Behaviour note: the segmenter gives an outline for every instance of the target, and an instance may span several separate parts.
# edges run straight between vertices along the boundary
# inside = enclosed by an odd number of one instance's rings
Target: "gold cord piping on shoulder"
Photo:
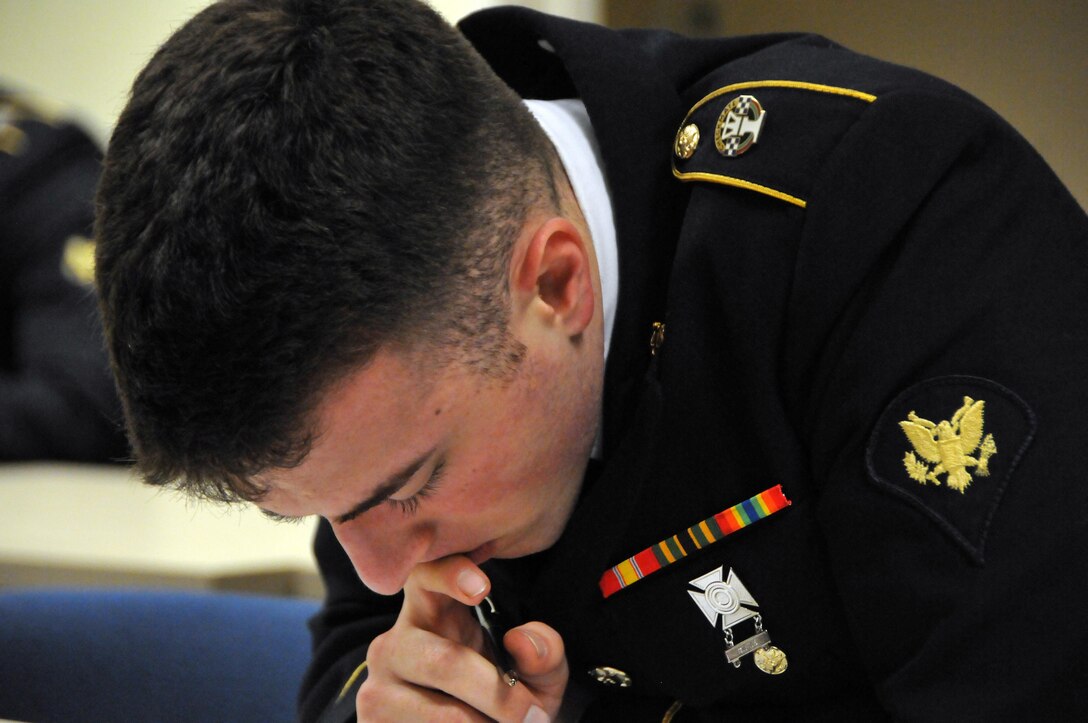
[[[784,88],[831,94],[854,98],[869,103],[874,102],[878,96],[852,89],[799,81],[775,80],[764,80],[762,81],[746,81],[725,86],[710,93],[696,103],[688,112],[688,117],[697,109],[706,103],[715,98],[728,93],[756,88]]]
[[[792,204],[805,209],[808,204],[805,200],[765,186],[741,179],[722,175],[699,172],[689,172],[685,173],[678,171],[674,166],[673,171],[674,176],[682,181],[690,181],[699,180],[724,185],[732,186],[754,191]]]
[[[358,678],[367,667],[368,663],[369,662],[365,661],[355,669],[341,690],[337,697],[337,701],[343,699]]]
[[[662,723],[671,723],[676,714],[680,711],[683,705],[681,701],[677,700],[669,708],[662,719]]]

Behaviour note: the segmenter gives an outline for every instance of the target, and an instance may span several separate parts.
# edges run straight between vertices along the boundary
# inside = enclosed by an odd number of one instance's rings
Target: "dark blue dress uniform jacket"
[[[1088,711],[1088,564],[1088,379],[1088,218],[1045,164],[1018,134],[978,101],[936,78],[852,53],[820,37],[800,34],[696,41],[661,32],[617,32],[518,10],[494,10],[466,18],[461,28],[505,80],[526,98],[581,97],[600,141],[615,205],[621,278],[619,308],[606,377],[604,469],[592,478],[558,545],[533,559],[489,563],[500,608],[556,626],[567,644],[572,677],[596,689],[586,720],[906,720],[913,721],[1082,719]],[[325,525],[316,543],[328,587],[328,603],[313,623],[317,656],[303,689],[303,718],[315,717],[365,657],[366,641],[392,624],[400,601],[367,593]],[[603,598],[597,583],[604,571],[640,551],[778,483],[793,505]],[[788,656],[786,672],[770,676],[744,657],[738,669],[726,662],[724,633],[699,610],[691,581],[720,568],[741,580],[774,644]],[[714,147],[715,127],[727,103],[741,94],[754,97],[765,114],[758,141],[742,154],[727,158]],[[702,139],[688,159],[675,153],[675,133],[693,123]],[[605,666],[625,672],[629,687],[597,682],[587,672]],[[665,342],[650,356],[651,324],[665,322]],[[353,691],[347,690],[339,707],[350,715]]]
[[[100,170],[101,152],[92,140],[76,125],[52,122],[36,112],[24,98],[0,90],[0,460],[63,459],[98,461],[117,459],[126,453],[119,408],[109,370],[92,285],[92,245],[93,198]]]

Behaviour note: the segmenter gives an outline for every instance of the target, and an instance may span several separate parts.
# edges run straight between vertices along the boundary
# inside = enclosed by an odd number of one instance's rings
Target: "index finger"
[[[418,564],[412,571],[404,586],[404,601],[401,614],[408,616],[410,620],[430,619],[437,615],[445,604],[443,598],[451,599],[468,606],[479,604],[490,590],[490,581],[480,568],[468,558],[462,555],[455,555],[430,562]]]

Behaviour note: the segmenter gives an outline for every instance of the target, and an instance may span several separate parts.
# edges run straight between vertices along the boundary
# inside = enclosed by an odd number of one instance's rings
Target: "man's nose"
[[[395,594],[402,589],[413,567],[423,560],[431,542],[432,533],[428,527],[399,524],[382,524],[377,515],[369,515],[364,519],[357,519],[341,524],[333,524],[334,533],[351,561],[360,580],[373,591],[385,595]]]

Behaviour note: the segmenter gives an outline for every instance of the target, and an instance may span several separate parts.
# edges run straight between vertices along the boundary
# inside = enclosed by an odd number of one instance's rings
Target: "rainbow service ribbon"
[[[635,582],[687,556],[690,550],[685,544],[701,549],[731,534],[791,505],[782,491],[781,485],[777,485],[690,527],[685,531],[661,541],[614,566],[604,573],[598,584],[605,598]]]

